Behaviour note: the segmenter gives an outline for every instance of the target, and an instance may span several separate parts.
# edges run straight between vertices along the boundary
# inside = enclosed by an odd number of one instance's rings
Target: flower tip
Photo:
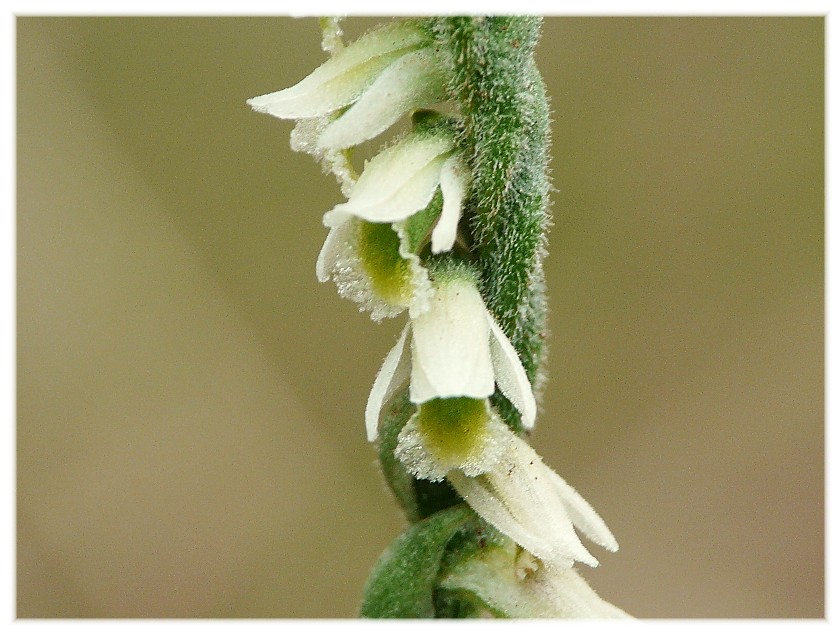
[[[269,104],[267,103],[259,97],[257,97],[246,100],[246,103],[254,112],[262,114],[267,114],[275,116],[273,112],[271,112]],[[277,117],[280,118],[285,118],[283,117]]]
[[[410,325],[406,325],[400,335],[396,344],[386,357],[376,377],[369,396],[365,411],[365,418],[367,438],[369,442],[375,441],[378,435],[379,418],[383,407],[394,394],[396,390],[408,379],[410,369],[405,351]]]
[[[323,225],[328,228],[335,228],[341,226],[347,221],[351,214],[348,214],[346,209],[347,203],[337,204],[332,210],[325,213],[322,218]]]
[[[285,90],[258,96],[246,100],[246,104],[250,106],[255,112],[266,114],[282,119],[294,119],[299,117],[301,113],[289,109],[287,105],[284,108],[284,97],[287,90]]]
[[[534,429],[536,417],[536,403],[532,392],[525,392],[525,396],[523,404],[523,410],[521,413],[521,423],[525,429],[529,430]],[[528,398],[529,394],[531,398]]]

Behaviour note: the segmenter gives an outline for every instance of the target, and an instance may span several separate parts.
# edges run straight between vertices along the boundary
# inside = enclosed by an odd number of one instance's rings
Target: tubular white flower
[[[404,114],[444,99],[446,79],[428,35],[412,20],[398,20],[368,33],[346,48],[333,47],[333,56],[295,86],[247,100],[254,109],[283,119],[299,119],[291,138],[292,149],[309,153],[337,177],[348,200],[325,214],[322,222],[331,229],[316,263],[316,275],[321,282],[333,278],[341,295],[356,301],[376,321],[399,314],[407,308],[413,317],[424,312],[430,292],[428,275],[418,255],[431,233],[434,253],[451,249],[455,241],[462,205],[469,182],[469,172],[455,147],[454,133],[439,122],[412,133],[374,157],[357,178],[346,149],[380,134]],[[405,225],[409,218],[427,209],[440,187],[442,204],[438,219],[428,214],[410,229]],[[369,222],[391,226],[383,232],[370,228]],[[397,247],[388,231],[397,233]]]
[[[376,136],[388,128],[402,116],[410,111],[431,105],[445,98],[445,78],[432,50],[426,48],[407,53],[389,65],[348,111],[328,126],[317,142],[323,148],[342,149],[359,144]]]
[[[317,155],[348,148],[375,137],[412,110],[432,105],[446,99],[446,76],[427,35],[411,20],[399,20],[371,31],[352,44],[340,50],[304,79],[292,87],[250,99],[246,102],[255,110],[283,119],[321,119],[318,136],[304,146],[298,148]]]
[[[577,562],[597,567],[598,562],[583,545],[575,529],[597,544],[612,552],[618,549],[617,542],[603,521],[589,504],[555,472],[545,465],[535,451],[504,424],[485,400],[460,398],[456,399],[436,399],[421,405],[399,433],[395,454],[414,477],[435,481],[445,478],[479,516],[548,566],[570,569]],[[407,368],[398,357],[400,352],[392,352],[385,364],[405,376]],[[383,387],[387,381],[377,376],[379,394],[386,395]],[[396,382],[390,381],[387,389],[392,393]],[[404,335],[396,350],[406,346]]]
[[[515,350],[487,310],[474,282],[457,276],[437,282],[427,310],[412,320],[404,334],[410,333],[411,370],[410,377],[410,400],[418,405],[432,400],[461,397],[484,399],[492,395],[496,385],[520,411],[524,427],[533,427],[536,411],[536,404],[530,384]],[[382,396],[388,386],[393,386],[396,368],[401,368],[407,350],[406,340],[403,336],[388,356],[394,355],[395,361],[381,368],[365,412],[369,439],[374,441],[382,406],[386,401]]]

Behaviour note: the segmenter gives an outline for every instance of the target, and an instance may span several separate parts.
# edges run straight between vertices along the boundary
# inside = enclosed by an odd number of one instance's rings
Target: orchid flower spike
[[[255,110],[283,119],[309,119],[326,117],[343,109],[348,108],[320,130],[315,143],[322,149],[338,150],[357,145],[380,134],[406,113],[441,101],[446,97],[445,90],[446,79],[430,39],[413,20],[400,20],[375,29],[339,51],[299,83],[289,88],[249,99],[247,103]]]
[[[370,310],[373,320],[395,316],[407,308],[413,318],[426,311],[431,291],[427,273],[417,254],[427,242],[432,223],[436,223],[430,234],[432,253],[451,250],[456,238],[462,205],[469,183],[469,173],[456,146],[452,128],[438,125],[430,128],[420,128],[369,161],[346,202],[338,205],[324,215],[324,224],[331,229],[316,263],[316,275],[321,282],[332,278],[337,284],[340,294],[360,303],[362,309]]]
[[[568,568],[578,561],[595,567],[598,561],[586,550],[575,532],[575,526],[594,542],[610,550],[618,549],[614,537],[596,512],[571,486],[544,464],[536,452],[505,425],[488,401],[497,386],[521,414],[524,427],[532,428],[537,410],[531,386],[514,348],[486,308],[474,281],[467,276],[449,273],[436,280],[429,310],[405,327],[395,347],[389,352],[375,381],[366,410],[367,438],[375,441],[381,408],[399,388],[409,381],[409,399],[419,407],[400,432],[395,454],[414,477],[435,481],[446,479],[478,515],[545,563]]]

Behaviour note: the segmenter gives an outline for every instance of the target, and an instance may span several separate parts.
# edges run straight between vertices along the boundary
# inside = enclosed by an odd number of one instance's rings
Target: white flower
[[[416,253],[425,243],[430,225],[437,220],[431,235],[431,248],[434,253],[450,250],[455,242],[462,204],[469,181],[451,131],[438,129],[412,133],[368,162],[361,176],[351,190],[349,199],[324,215],[324,224],[331,229],[317,261],[316,274],[321,282],[333,277],[341,294],[360,303],[375,320],[396,315],[407,307],[413,317],[421,314],[426,308],[430,294],[429,278]],[[424,214],[439,189],[443,203],[437,218]]]
[[[371,31],[349,46],[340,50],[299,83],[289,88],[250,99],[247,103],[255,110],[284,119],[303,119],[325,117],[349,106],[347,110],[321,130],[314,143],[322,149],[341,149],[356,145],[377,135],[389,127],[403,115],[415,109],[431,105],[445,98],[445,77],[428,38],[413,20],[398,20]]]
[[[601,518],[583,498],[555,472],[544,464],[533,448],[507,428],[496,427],[497,442],[505,447],[499,454],[501,458],[483,474],[473,477],[458,471],[453,471],[446,475],[451,485],[476,513],[528,551],[546,563],[568,569],[577,561],[596,567],[599,563],[585,548],[575,532],[575,527],[592,541],[612,552],[618,549],[617,542]]]
[[[351,216],[372,222],[395,222],[403,220],[426,208],[439,186],[443,197],[443,207],[440,218],[432,235],[432,248],[434,253],[450,250],[455,240],[464,196],[469,183],[468,170],[464,167],[460,153],[455,150],[455,140],[451,133],[443,131],[411,133],[402,140],[377,155],[367,163],[347,202],[340,204],[324,215],[324,226],[337,227]]]
[[[324,282],[331,278],[335,281],[339,294],[359,304],[361,310],[369,311],[374,321],[396,316],[408,308],[411,315],[421,313],[428,307],[428,299],[431,294],[431,286],[427,272],[420,262],[420,258],[406,246],[409,242],[404,223],[372,223],[351,217],[331,229],[320,252],[316,265],[316,273],[319,281]]]
[[[400,432],[395,454],[415,477],[436,481],[445,478],[481,517],[547,564],[568,568],[578,561],[595,567],[597,560],[586,550],[575,532],[575,526],[593,541],[609,550],[617,550],[615,539],[599,516],[583,498],[557,474],[544,465],[534,450],[506,426],[487,401],[497,386],[521,413],[523,427],[532,428],[537,410],[531,387],[515,349],[487,310],[473,281],[454,275],[437,281],[429,309],[405,327],[396,345],[387,356],[373,386],[366,410],[366,423],[369,441],[375,440],[381,408],[402,385],[409,381],[409,399],[419,407]]]
[[[631,618],[624,611],[599,597],[579,574],[574,569],[545,565],[529,556],[527,551],[518,551],[515,547],[493,545],[485,548],[472,557],[460,562],[450,569],[441,581],[440,586],[446,589],[471,592],[479,598],[496,614],[500,614],[508,618],[581,618],[595,619],[616,618]]]
[[[528,429],[533,426],[536,415],[536,404],[530,384],[515,349],[488,311],[473,281],[457,275],[437,281],[428,310],[410,322],[402,332],[397,343],[387,356],[375,380],[366,409],[366,426],[369,441],[375,440],[378,434],[378,422],[382,407],[410,377],[410,401],[418,405],[439,399],[464,397],[482,402],[494,393],[496,385],[522,414],[523,425]],[[406,354],[410,336],[410,354]]]

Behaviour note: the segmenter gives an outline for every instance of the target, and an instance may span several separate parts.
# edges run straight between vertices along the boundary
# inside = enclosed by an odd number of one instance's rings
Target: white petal
[[[489,346],[489,333],[485,305],[473,282],[455,279],[443,282],[438,286],[426,312],[414,319],[412,338],[412,374],[410,390],[411,402],[422,403],[432,399],[464,396],[474,398],[484,398],[492,394],[495,388]]]
[[[349,227],[349,223],[341,223],[336,226],[331,228],[318,256],[316,263],[316,275],[319,282],[325,282],[329,280],[330,276],[340,252],[342,241],[347,239],[345,235]]]
[[[613,535],[602,519],[586,500],[557,473],[549,469],[552,481],[558,492],[566,503],[566,509],[575,526],[585,535],[594,542],[600,545],[609,551],[614,552],[618,550],[618,543]]]
[[[531,386],[517,352],[504,333],[488,312],[487,317],[491,334],[490,344],[496,383],[502,392],[521,413],[523,426],[528,430],[534,426],[536,414],[536,403]]]
[[[455,242],[459,220],[460,220],[463,201],[469,181],[469,171],[463,163],[459,155],[453,155],[443,165],[440,176],[440,186],[443,198],[442,212],[431,237],[431,249],[434,254],[450,250]]]
[[[397,222],[424,208],[431,199],[439,183],[441,168],[454,143],[450,135],[410,135],[402,141],[380,153],[367,163],[347,202],[338,205],[324,216],[324,225],[333,226],[347,216],[354,216],[376,222]]]
[[[360,206],[380,204],[387,200],[419,171],[435,159],[451,151],[454,145],[454,138],[448,134],[420,134],[414,133],[407,136],[397,143],[379,153],[365,165],[363,172],[351,193],[351,199]]]
[[[374,137],[389,127],[403,115],[413,110],[433,104],[445,98],[445,76],[440,63],[431,49],[425,48],[405,54],[388,66],[350,109],[328,126],[317,143],[324,148],[341,149],[356,145]]]
[[[368,441],[374,441],[378,434],[378,425],[382,407],[393,395],[396,390],[408,380],[410,366],[405,354],[407,335],[411,325],[407,325],[401,333],[397,343],[387,355],[372,387],[366,407],[365,418]]]
[[[423,34],[412,24],[405,22],[394,22],[367,34],[329,59],[295,86],[279,91],[253,98],[246,102],[255,110],[285,119],[303,118],[321,116],[352,103],[369,86],[374,83],[376,77],[396,59],[420,45],[424,39]]]

